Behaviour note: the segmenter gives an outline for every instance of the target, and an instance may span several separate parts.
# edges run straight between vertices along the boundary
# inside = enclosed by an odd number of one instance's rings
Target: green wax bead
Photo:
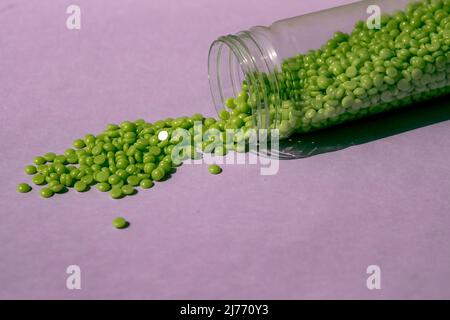
[[[71,164],[75,164],[78,163],[78,158],[76,154],[71,154],[66,157],[67,162]]]
[[[347,81],[343,83],[343,87],[347,90],[354,90],[357,86],[358,85],[356,81]]]
[[[120,127],[124,132],[128,132],[135,131],[136,129],[136,125],[134,123],[127,121],[120,123]]]
[[[60,175],[67,172],[67,167],[60,163],[55,163],[54,165],[54,169],[55,173],[59,174]]]
[[[342,105],[344,108],[348,108],[351,107],[354,101],[354,100],[351,96],[348,96],[344,97],[342,101]]]
[[[316,110],[314,109],[308,109],[305,114],[305,116],[307,119],[311,119],[315,117],[314,116],[316,115]]]
[[[388,77],[393,78],[397,77],[398,73],[397,69],[393,68],[394,67],[390,67],[386,69],[386,73]]]
[[[86,146],[85,142],[81,139],[78,139],[73,142],[73,146],[77,149],[81,149],[85,147]]]
[[[158,167],[163,169],[165,171],[163,172],[169,173],[171,171],[172,167],[172,163],[161,161],[158,165]]]
[[[60,178],[60,180],[61,184],[66,185],[64,186],[70,187],[72,186],[73,180],[72,176],[69,175],[71,174],[62,174]]]
[[[60,176],[58,174],[54,173],[51,173],[47,175],[45,179],[49,184],[52,181],[59,181]]]
[[[122,179],[126,179],[127,178],[129,174],[123,169],[119,169],[114,173],[117,175]]]
[[[150,155],[156,156],[160,155],[162,151],[160,147],[155,146],[151,146],[153,147],[150,147],[148,151]]]
[[[151,162],[150,163],[146,163],[144,166],[144,172],[150,174],[151,174],[152,171],[156,168],[156,164]]]
[[[230,115],[228,111],[224,109],[223,110],[219,112],[219,118],[223,120],[228,120],[230,117]]]
[[[84,175],[81,179],[81,181],[82,181],[87,185],[91,185],[94,181],[94,179],[92,175],[90,174],[86,174],[88,175]]]
[[[324,76],[319,76],[317,80],[317,84],[321,89],[325,89],[331,84],[331,80],[328,78]]]
[[[353,92],[355,95],[359,97],[366,96],[366,90],[363,88],[356,88]]]
[[[426,63],[425,62],[421,57],[412,57],[410,61],[412,66],[419,69],[423,69],[424,68]]]
[[[83,192],[87,190],[88,186],[82,181],[77,181],[74,185],[74,189],[79,192]]]
[[[121,187],[122,193],[125,195],[134,195],[132,194],[136,193],[136,189],[131,185],[125,185]]]
[[[381,75],[379,74],[375,76],[373,80],[374,85],[378,88],[382,86],[383,86],[384,82],[384,77]]]
[[[32,181],[34,184],[38,185],[42,185],[46,183],[45,178],[45,176],[41,174],[37,174],[33,176]]]
[[[137,172],[137,167],[134,165],[132,164],[128,166],[127,167],[125,170],[128,174],[135,174],[133,173]]]
[[[109,177],[110,176],[108,172],[104,171],[100,171],[95,174],[95,180],[99,182],[104,182],[108,181]]]
[[[119,175],[115,174],[114,174],[110,176],[109,175],[108,182],[112,185],[118,184],[121,180],[121,177]]]
[[[164,169],[160,168],[156,168],[151,172],[151,176],[153,180],[159,181],[163,179],[165,175],[165,173]]]
[[[142,173],[138,173],[137,175],[141,180],[144,179],[149,179],[151,178],[151,174]]]
[[[130,185],[135,186],[139,185],[141,179],[138,176],[132,175],[127,178],[127,183]]]
[[[96,139],[94,135],[90,134],[89,134],[85,135],[85,136],[84,140],[86,144],[92,144],[94,143]]]
[[[143,161],[143,163],[154,163],[155,161],[155,156],[148,153],[147,152],[144,156]],[[173,148],[173,144],[172,146],[165,147],[167,148],[171,147],[169,152],[166,152],[166,154],[170,154],[170,152]]]
[[[61,183],[57,180],[52,180],[48,182],[48,187],[51,188],[54,186],[55,186]]]
[[[291,125],[290,125],[289,121],[285,120],[282,120],[282,121],[278,127],[280,136],[283,137],[285,137],[291,133],[292,129]]]
[[[367,90],[371,88],[373,86],[373,82],[371,78],[370,77],[366,75],[367,76],[362,76],[360,82],[361,82],[361,86],[365,89]]]
[[[393,52],[389,49],[382,49],[380,52],[380,57],[384,60],[386,60],[392,57],[393,57]]]
[[[411,71],[411,76],[413,80],[417,80],[416,81],[421,79],[423,75],[423,74],[422,70],[416,68]]]
[[[236,126],[238,128],[242,127],[244,125],[244,121],[241,118],[237,117],[232,117],[234,118],[230,118],[232,119],[230,120],[232,124]]]
[[[242,90],[238,95],[236,98],[237,102],[243,102],[248,100],[248,95],[246,91]]]
[[[129,223],[122,217],[116,217],[112,222],[113,226],[118,229],[123,229],[128,227],[129,225]]]
[[[53,196],[54,194],[54,192],[49,188],[42,188],[40,191],[40,193],[41,197],[45,198],[49,198]]]
[[[221,173],[222,172],[222,168],[220,166],[213,164],[215,165],[211,165],[208,167],[208,171],[212,174],[216,175]]]
[[[69,148],[65,150],[64,154],[66,157],[70,155],[76,154],[75,150],[71,148]]]
[[[54,160],[55,163],[65,164],[67,161],[66,156],[62,155],[57,155]]]
[[[48,152],[50,153],[43,154],[45,155],[43,156],[47,162],[53,162],[55,160],[56,156],[56,154],[52,152]]]
[[[212,118],[206,118],[204,121],[204,125],[207,127],[209,127],[214,124],[216,123],[216,119]]]
[[[34,158],[34,163],[37,165],[42,165],[46,163],[46,159],[44,157],[38,156]]]
[[[122,159],[123,158],[116,160],[116,167],[119,169],[126,169],[126,168],[129,164],[128,160],[124,158]]]
[[[358,69],[357,71],[356,67],[352,66],[350,67],[348,67],[345,74],[350,78],[356,77],[358,73]]]
[[[407,92],[411,89],[411,85],[410,85],[409,81],[406,80],[406,79],[402,79],[398,82],[397,86],[399,90]]]
[[[102,192],[106,192],[111,190],[111,185],[108,183],[104,182],[97,184],[97,189]]]
[[[65,186],[63,185],[57,181],[51,181],[54,183],[49,184],[48,188],[50,188],[54,193],[58,193],[62,191],[63,189],[64,191]]]
[[[123,197],[123,193],[121,187],[113,187],[110,191],[110,196],[114,199],[118,199],[122,197]]]
[[[32,187],[26,183],[20,183],[17,187],[17,191],[21,193],[26,193],[32,190]]]
[[[100,165],[102,165],[106,160],[107,159],[105,155],[104,154],[100,154],[94,157],[94,163]]]
[[[26,166],[24,170],[26,174],[32,175],[36,174],[37,170],[35,166],[31,165],[27,165],[29,166]]]
[[[237,110],[241,113],[248,114],[251,109],[248,103],[244,102],[242,102],[237,105]],[[226,118],[225,120],[227,120]]]
[[[140,186],[141,188],[146,189],[151,188],[154,184],[152,180],[148,179],[143,179],[142,181],[141,179]]]
[[[77,179],[83,177],[81,176],[81,172],[78,168],[74,168],[76,169],[71,170],[69,174],[74,178],[76,178]]]
[[[231,109],[234,109],[236,106],[235,99],[233,98],[229,98],[225,100],[225,106]]]

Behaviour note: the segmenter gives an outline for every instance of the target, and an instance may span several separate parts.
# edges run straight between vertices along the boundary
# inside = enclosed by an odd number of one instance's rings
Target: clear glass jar
[[[211,44],[208,59],[208,73],[213,102],[218,112],[225,108],[227,98],[235,98],[242,103],[247,103],[254,127],[267,129],[278,128],[281,137],[287,137],[296,132],[301,133],[323,128],[414,103],[450,92],[450,0],[367,0],[314,13],[278,21],[268,27],[257,26],[233,35],[222,36]],[[382,12],[380,29],[370,29],[367,20],[374,12],[370,11],[375,4]]]

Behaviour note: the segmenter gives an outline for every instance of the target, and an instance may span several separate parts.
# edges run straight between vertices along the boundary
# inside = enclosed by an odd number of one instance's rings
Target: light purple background
[[[0,0],[0,106],[1,110],[0,169],[0,298],[244,298],[248,299],[349,298],[450,298],[450,169],[450,124],[444,122],[344,150],[295,161],[282,162],[278,176],[260,176],[258,166],[226,166],[220,176],[210,176],[205,165],[182,166],[172,179],[117,202],[95,190],[82,194],[74,192],[44,200],[36,191],[25,195],[15,192],[17,183],[31,180],[23,172],[23,167],[37,155],[50,151],[63,152],[73,140],[89,132],[99,133],[107,123],[144,118],[150,121],[198,112],[214,116],[207,79],[206,60],[209,44],[218,36],[279,19],[341,4],[350,1],[198,0],[189,1],[61,0]],[[66,7],[74,2],[82,8],[82,31],[68,31],[65,25]],[[369,291],[366,287],[366,267],[373,263],[382,268],[382,290]],[[82,268],[82,290],[66,290],[66,267],[73,263]],[[121,214],[131,221],[131,227],[123,232],[112,228],[111,219]]]

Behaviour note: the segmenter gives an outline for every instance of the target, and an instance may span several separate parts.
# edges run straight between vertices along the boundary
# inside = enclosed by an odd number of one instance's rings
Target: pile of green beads
[[[237,97],[225,100],[225,105],[233,111],[235,105],[244,110],[250,109],[259,110],[262,127],[279,129],[281,137],[286,137],[295,132],[303,133],[411,104],[450,92],[450,0],[424,0],[419,2],[409,4],[405,10],[382,16],[380,29],[369,29],[364,20],[357,22],[352,32],[348,34],[337,32],[321,48],[291,57],[284,60],[280,70],[276,69],[270,74],[261,73],[248,74]]]
[[[40,190],[40,195],[45,199],[57,194],[65,193],[70,187],[79,192],[89,191],[94,185],[101,192],[108,192],[111,198],[118,199],[135,194],[138,188],[147,189],[154,187],[154,181],[165,181],[182,162],[176,162],[173,157],[174,148],[182,144],[187,145],[180,156],[181,160],[186,159],[197,159],[202,152],[214,153],[219,156],[224,156],[230,150],[245,152],[248,145],[248,131],[251,127],[245,127],[245,119],[248,115],[247,110],[237,110],[231,114],[226,111],[222,112],[221,119],[207,118],[197,113],[190,117],[169,118],[150,123],[141,119],[133,122],[125,121],[119,125],[113,124],[108,125],[103,133],[98,135],[88,134],[81,139],[76,139],[73,143],[73,148],[68,148],[63,154],[47,153],[34,159],[34,165],[27,165],[24,170],[27,174],[32,175],[32,181],[35,185],[44,187]],[[214,174],[220,173],[221,169],[217,166],[210,166],[209,171]],[[21,184],[17,190],[24,193],[29,191],[25,185]],[[180,137],[179,130],[186,133],[188,138]],[[236,129],[230,137],[225,130]],[[208,132],[214,132],[216,135],[209,135]]]

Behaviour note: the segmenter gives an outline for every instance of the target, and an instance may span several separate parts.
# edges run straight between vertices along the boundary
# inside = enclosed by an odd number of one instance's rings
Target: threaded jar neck
[[[225,108],[224,101],[228,98],[236,97],[240,93],[243,80],[247,81],[248,85],[256,92],[250,92],[250,94],[257,94],[258,98],[255,104],[251,106],[254,125],[258,128],[263,129],[267,129],[268,123],[269,98],[267,92],[267,80],[262,77],[263,74],[268,74],[280,67],[280,62],[277,54],[270,40],[270,31],[265,27],[254,27],[246,31],[242,31],[234,35],[223,36],[214,41],[210,47],[208,58],[208,75],[213,102],[217,112]],[[271,93],[279,94],[277,81],[272,81],[269,84]]]

